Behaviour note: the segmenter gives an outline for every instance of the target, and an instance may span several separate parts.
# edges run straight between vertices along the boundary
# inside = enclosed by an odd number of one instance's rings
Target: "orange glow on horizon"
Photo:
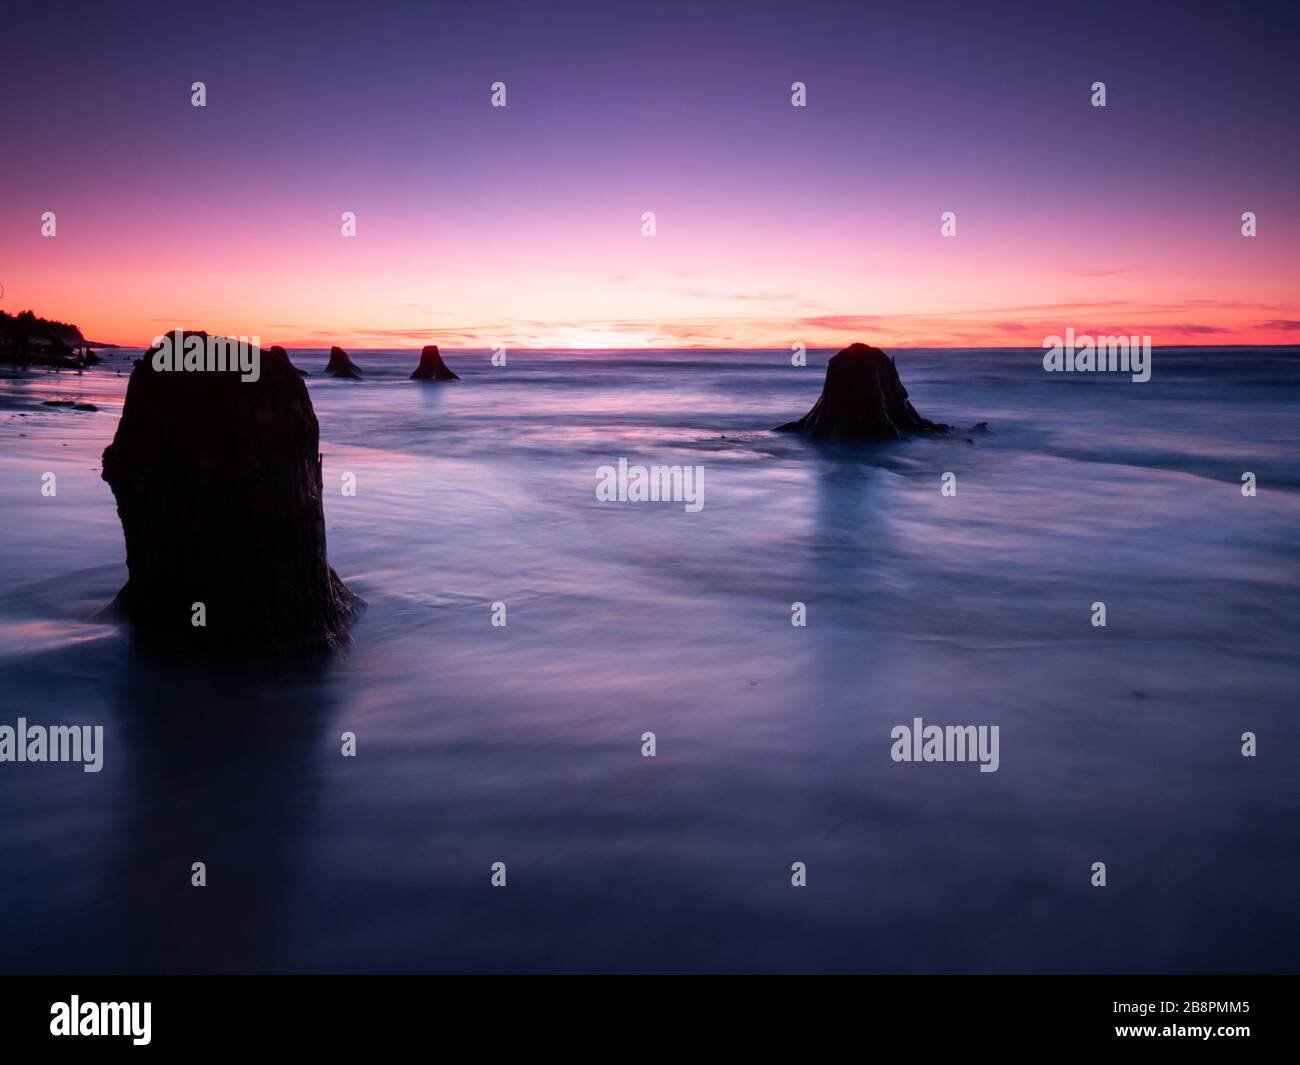
[[[354,240],[313,219],[263,231],[248,221],[224,233],[216,222],[184,222],[166,211],[149,223],[61,216],[58,239],[43,240],[34,226],[9,237],[3,308],[74,322],[88,339],[137,348],[176,326],[297,347],[416,348],[432,342],[451,348],[583,349],[839,347],[859,339],[884,347],[1032,347],[1072,326],[1078,334],[1149,334],[1154,345],[1296,343],[1300,338],[1300,292],[1290,223],[1249,241],[1230,226],[1172,225],[1164,246],[1136,245],[1123,234],[1126,220],[1008,221],[1006,231],[980,232],[973,223],[951,241],[886,216],[836,224],[819,219],[775,218],[758,227],[729,215],[661,215],[660,236],[646,240],[622,219],[570,215],[570,224],[518,222],[518,232],[491,239],[468,222],[439,231],[371,218]],[[178,247],[175,230],[187,226],[196,253],[154,251]],[[842,231],[870,232],[869,240]]]

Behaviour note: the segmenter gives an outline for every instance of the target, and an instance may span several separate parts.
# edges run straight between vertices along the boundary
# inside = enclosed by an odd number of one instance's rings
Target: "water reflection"
[[[320,761],[327,751],[339,752],[335,731],[337,687],[328,684],[329,662],[312,661],[287,676],[256,668],[146,661],[123,667],[113,685],[113,707],[119,730],[118,757],[130,762],[121,823],[102,893],[115,901],[110,919],[122,942],[119,956],[129,968],[147,971],[255,970],[287,964],[286,925],[292,924],[294,901],[305,891],[302,856],[321,791]],[[206,863],[207,887],[191,886],[192,863]]]

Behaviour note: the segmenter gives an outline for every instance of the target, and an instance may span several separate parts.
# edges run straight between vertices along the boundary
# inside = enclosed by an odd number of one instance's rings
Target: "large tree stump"
[[[428,345],[423,348],[419,365],[415,371],[410,375],[410,379],[417,380],[459,380],[458,376],[447,367],[441,356],[437,345]]]
[[[802,432],[814,438],[849,441],[890,441],[922,433],[945,432],[951,427],[921,418],[909,401],[893,360],[881,350],[861,343],[856,343],[839,352],[829,360],[822,394],[810,412],[801,419],[777,427],[777,431]]]
[[[305,383],[279,348],[261,352],[259,380],[242,382],[238,370],[156,370],[152,350],[133,368],[114,442],[103,451],[103,476],[114,492],[125,538],[129,578],[114,605],[141,630],[193,646],[279,656],[322,648],[341,650],[350,640],[345,626],[363,605],[327,563],[318,424]],[[203,626],[196,626],[197,604],[202,604]]]

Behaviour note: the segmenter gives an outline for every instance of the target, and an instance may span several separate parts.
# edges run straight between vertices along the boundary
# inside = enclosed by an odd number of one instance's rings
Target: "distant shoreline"
[[[509,354],[646,354],[662,352],[696,352],[704,354],[723,354],[731,352],[755,352],[789,354],[790,347],[738,346],[707,347],[693,346],[680,347],[668,346],[614,348],[528,347],[508,347]],[[896,345],[885,343],[884,348],[890,352],[1034,352],[1042,355],[1043,345],[1009,345],[957,346]],[[1249,351],[1275,350],[1300,352],[1300,341],[1293,344],[1152,344],[1152,350]],[[380,347],[367,347],[343,341],[336,343],[349,351],[383,354],[392,353],[406,355],[419,349],[417,344]],[[329,352],[331,345],[300,344],[275,340],[275,344],[291,352]],[[88,341],[82,346],[106,349],[148,351],[150,344],[112,344]],[[492,349],[487,345],[456,347],[439,344],[443,352],[490,355]],[[834,344],[806,345],[806,351],[836,353],[840,348]],[[262,347],[269,348],[273,345],[267,341]]]

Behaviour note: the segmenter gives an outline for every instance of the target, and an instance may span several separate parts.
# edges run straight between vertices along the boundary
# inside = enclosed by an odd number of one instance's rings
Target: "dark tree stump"
[[[818,439],[853,441],[891,441],[918,434],[949,431],[950,427],[921,418],[909,401],[893,360],[881,350],[856,342],[829,359],[822,395],[810,412],[801,419],[777,427],[777,431],[801,432]]]
[[[330,349],[329,361],[324,371],[336,377],[357,380],[361,379],[361,371],[351,360],[347,353],[341,348],[335,346]]]
[[[260,352],[260,378],[244,383],[238,371],[155,371],[152,351],[134,365],[114,441],[103,453],[103,478],[113,490],[124,532],[129,579],[115,601],[116,610],[145,632],[197,647],[278,656],[326,648],[339,651],[350,642],[346,626],[363,605],[327,563],[318,426],[307,388],[280,348]],[[192,625],[194,603],[204,603],[206,627]]]
[[[441,356],[437,345],[428,345],[423,348],[419,365],[415,371],[410,375],[410,379],[417,380],[459,380],[458,376],[447,367]]]
[[[287,351],[282,346],[275,345],[268,348],[262,348],[264,354],[268,352],[281,354],[287,361],[289,359]],[[293,364],[290,359],[290,364],[296,373],[303,377],[310,376],[310,374]]]

